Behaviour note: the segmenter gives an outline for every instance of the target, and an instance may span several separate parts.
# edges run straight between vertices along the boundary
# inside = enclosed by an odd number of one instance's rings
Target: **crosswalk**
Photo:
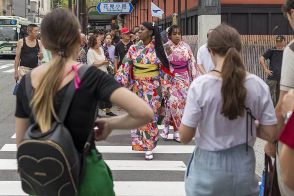
[[[0,61],[0,72],[5,73],[14,73],[14,65],[13,61]]]
[[[155,159],[151,161],[145,161],[143,152],[132,151],[128,140],[119,143],[113,142],[111,137],[130,137],[129,132],[121,131],[110,136],[109,140],[101,143],[97,143],[97,148],[102,154],[106,162],[113,171],[115,191],[117,196],[185,196],[184,185],[184,175],[186,168],[186,164],[190,156],[194,149],[194,145],[190,145],[184,146],[172,141],[160,142],[154,151]],[[16,196],[26,195],[21,188],[21,184],[16,173],[17,167],[17,163],[15,157],[16,153],[15,134],[13,134],[6,144],[0,146],[0,174],[4,171],[8,178],[12,176],[11,179],[4,179],[0,176],[0,195],[18,195]],[[13,176],[8,174],[13,172]],[[3,156],[7,154],[7,158]]]

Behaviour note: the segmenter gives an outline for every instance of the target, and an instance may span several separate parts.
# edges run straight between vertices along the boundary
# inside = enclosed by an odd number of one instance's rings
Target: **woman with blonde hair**
[[[76,61],[80,45],[80,41],[79,24],[77,18],[69,11],[62,9],[56,9],[46,15],[41,24],[42,38],[45,48],[49,50],[52,54],[52,59],[48,62],[36,68],[28,75],[21,80],[17,94],[16,110],[15,114],[16,118],[16,141],[18,148],[24,137],[28,128],[32,124],[37,124],[41,132],[45,134],[52,128],[52,122],[56,122],[59,118],[59,111],[68,89],[74,83],[75,91],[63,124],[68,129],[77,152],[82,153],[86,142],[95,122],[99,130],[95,133],[97,141],[106,139],[113,129],[130,129],[142,126],[150,121],[153,117],[153,112],[147,104],[133,93],[122,87],[109,75],[94,66],[90,66],[85,73],[83,78],[80,81],[78,71],[86,65],[81,64]],[[85,172],[79,182],[78,193],[79,196],[114,196],[113,183],[111,174],[95,147],[94,137],[91,138],[90,147],[91,152],[87,157],[87,162],[85,162]],[[96,105],[98,100],[109,101],[125,109],[127,113],[121,116],[112,118],[95,120]],[[26,92],[27,88],[26,84],[30,84],[29,88],[33,89],[32,100],[28,99]],[[48,195],[48,192],[34,192],[34,195]],[[101,178],[101,170],[109,172],[107,174],[103,173],[104,178]],[[87,167],[91,164],[91,168]]]

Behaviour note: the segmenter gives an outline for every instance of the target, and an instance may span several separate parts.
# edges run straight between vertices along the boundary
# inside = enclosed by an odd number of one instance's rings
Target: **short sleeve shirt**
[[[202,65],[203,65],[204,68],[206,72],[209,72],[215,68],[214,64],[212,60],[211,56],[207,47],[207,44],[202,45],[198,50],[197,55],[197,64]]]
[[[114,91],[121,86],[115,81],[113,77],[94,67],[90,67],[85,74],[81,82],[80,88],[76,91],[74,96],[66,118],[64,123],[70,132],[73,138],[74,143],[78,150],[78,151],[82,152],[83,147],[87,139],[88,135],[92,128],[97,107],[97,103],[99,100],[104,101],[109,101],[110,97]],[[31,109],[29,106],[29,102],[27,98],[26,93],[25,81],[26,77],[23,77],[21,81],[17,92],[17,96],[15,116],[19,118],[31,118]],[[59,110],[69,84],[68,84],[58,91],[54,98],[54,105],[57,115]],[[93,140],[92,142],[92,146],[95,146]],[[31,124],[35,121],[31,119]]]
[[[126,45],[122,42],[120,41],[115,47],[115,51],[114,53],[115,57],[119,59],[118,69],[122,63],[123,59],[127,53],[132,44],[134,43],[130,42]]]
[[[222,86],[222,79],[218,77],[207,74],[197,77],[192,83],[189,89],[184,112],[182,120],[182,124],[194,128],[199,127],[196,136],[196,143],[200,148],[211,151],[217,151],[226,149],[246,143],[246,111],[244,111],[244,116],[234,120],[230,120],[221,114],[222,104],[221,88]],[[245,86],[247,90],[247,94],[245,103],[246,107],[251,109],[253,116],[263,125],[273,125],[277,123],[274,107],[270,95],[269,88],[262,79],[252,74],[251,74],[246,77]],[[253,137],[249,133],[248,145],[253,146],[256,139],[256,129],[253,125]]]
[[[283,56],[282,70],[281,77],[280,85],[280,89],[284,91],[289,91],[290,89],[294,89],[294,41],[293,41],[285,48]]]
[[[271,48],[273,49],[269,49],[262,55],[265,59],[270,60],[270,62],[269,69],[273,72],[272,76],[268,76],[268,79],[273,80],[280,81],[281,75],[282,62],[283,56],[283,51],[285,50],[279,50],[275,48]]]

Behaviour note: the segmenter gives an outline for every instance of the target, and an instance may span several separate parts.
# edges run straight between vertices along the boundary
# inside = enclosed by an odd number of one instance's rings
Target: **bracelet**
[[[293,111],[288,111],[285,116],[285,122],[284,120],[285,124],[287,124],[288,121],[292,115]]]

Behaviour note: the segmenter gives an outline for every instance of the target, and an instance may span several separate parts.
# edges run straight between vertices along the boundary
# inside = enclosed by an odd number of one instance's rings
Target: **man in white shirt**
[[[207,73],[214,69],[215,67],[212,61],[211,56],[207,47],[207,43],[203,45],[198,49],[197,56],[197,63],[200,67],[204,67],[204,68],[206,72]],[[207,37],[208,39],[209,35],[212,31],[213,30],[209,30],[207,34]]]

